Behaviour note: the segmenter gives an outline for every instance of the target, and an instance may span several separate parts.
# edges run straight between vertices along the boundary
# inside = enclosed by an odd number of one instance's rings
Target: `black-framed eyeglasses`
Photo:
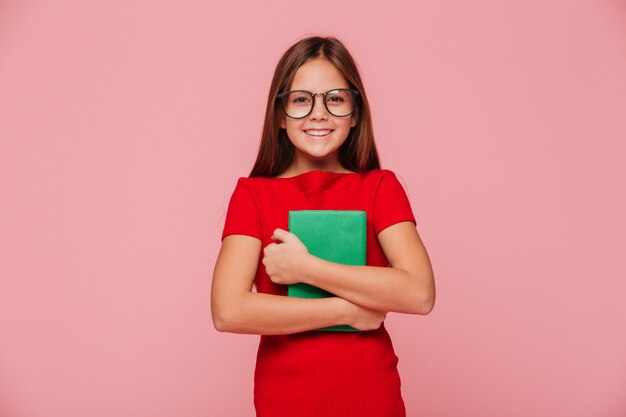
[[[328,112],[334,116],[341,117],[349,116],[354,112],[359,95],[359,91],[354,89],[344,88],[335,88],[322,93],[314,93],[304,90],[294,90],[281,93],[277,95],[277,100],[279,100],[283,110],[288,117],[296,119],[304,118],[310,114],[314,107],[315,103],[315,96],[322,95],[325,108]]]

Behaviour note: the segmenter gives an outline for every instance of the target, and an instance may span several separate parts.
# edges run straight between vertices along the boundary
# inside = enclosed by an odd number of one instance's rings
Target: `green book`
[[[349,265],[366,265],[366,237],[367,227],[365,211],[349,210],[298,210],[289,212],[288,228],[290,232],[295,234],[307,248],[310,254],[331,262]],[[323,289],[304,283],[288,284],[287,296],[306,298],[319,298],[330,297],[335,295]],[[349,325],[338,325],[316,329],[328,331],[359,331]]]

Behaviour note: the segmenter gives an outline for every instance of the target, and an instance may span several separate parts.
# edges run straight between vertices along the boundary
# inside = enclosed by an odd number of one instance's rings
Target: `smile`
[[[311,136],[318,137],[324,137],[330,134],[333,131],[328,129],[324,130],[310,129],[312,130],[305,130],[305,134],[306,133]]]

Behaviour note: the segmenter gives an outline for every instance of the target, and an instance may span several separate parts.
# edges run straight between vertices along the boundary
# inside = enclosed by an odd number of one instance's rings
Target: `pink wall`
[[[217,333],[212,327],[209,299],[210,282],[228,200],[238,177],[247,175],[254,161],[270,79],[277,59],[290,44],[308,34],[336,34],[357,58],[373,108],[375,130],[382,164],[402,176],[435,270],[439,300],[429,317],[389,314],[387,324],[395,344],[409,416],[450,417],[616,417],[626,415],[626,301],[626,234],[624,185],[626,152],[626,6],[620,1],[503,1],[379,2],[365,6],[362,1],[266,2],[22,2],[0,1],[0,416],[5,417],[89,417],[253,416],[252,380],[258,336]]]

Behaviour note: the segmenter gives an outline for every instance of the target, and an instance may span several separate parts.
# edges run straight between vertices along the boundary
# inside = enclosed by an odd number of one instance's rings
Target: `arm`
[[[301,281],[324,289],[340,297],[362,306],[372,309],[424,315],[429,313],[433,308],[435,297],[434,277],[428,255],[413,223],[408,220],[388,227],[379,233],[378,239],[391,267],[380,267],[345,265],[326,261],[309,254],[305,255],[296,274]]]
[[[320,299],[303,299],[252,292],[252,285],[258,264],[262,244],[259,239],[243,235],[229,235],[224,238],[214,270],[211,293],[211,307],[214,326],[218,331],[251,334],[288,334],[341,324],[348,324],[361,330],[377,329],[384,318],[384,314],[368,311],[338,297],[332,297]]]
[[[307,263],[307,271],[301,276],[304,282],[324,289],[338,296],[360,305],[373,309],[413,314],[427,314],[431,311],[433,303],[430,298],[426,298],[425,291],[420,291],[420,284],[406,271],[398,268],[346,265],[331,262],[318,258],[313,257]]]

